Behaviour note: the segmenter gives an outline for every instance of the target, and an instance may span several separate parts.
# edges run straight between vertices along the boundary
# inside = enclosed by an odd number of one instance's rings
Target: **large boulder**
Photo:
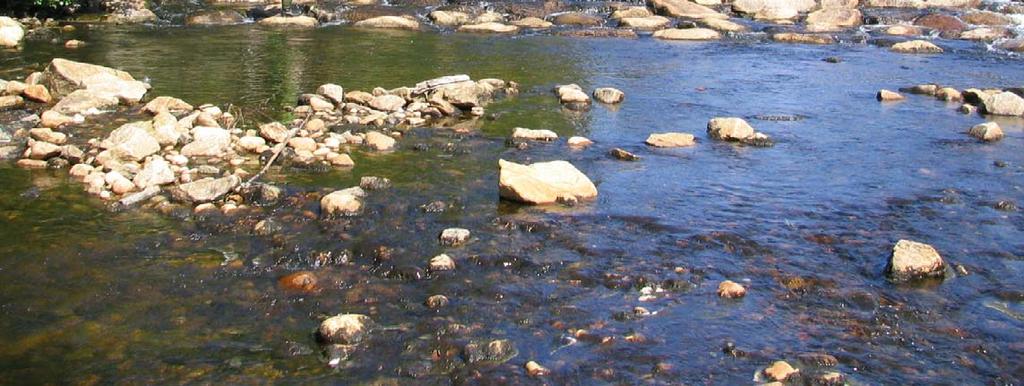
[[[0,47],[15,47],[20,43],[24,36],[24,28],[20,23],[9,17],[5,16],[0,16]]]
[[[115,158],[126,161],[140,161],[151,155],[160,151],[161,147],[158,141],[152,134],[152,124],[148,121],[142,121],[125,124],[113,131],[102,144]]]
[[[124,80],[108,73],[99,73],[87,77],[81,82],[86,90],[114,96],[123,103],[132,104],[139,102],[148,90],[148,85],[142,82],[134,80]]]
[[[187,157],[199,156],[204,157],[213,157],[223,155],[230,148],[231,140],[231,136],[229,131],[218,127],[209,127],[199,126],[192,129],[193,140],[181,149],[181,154]]]
[[[117,107],[119,101],[117,97],[113,95],[89,90],[78,90],[69,94],[59,101],[51,110],[66,115],[85,114],[107,110],[111,110]]]
[[[695,145],[695,139],[694,135],[686,133],[680,133],[671,132],[667,133],[656,133],[649,135],[645,143],[651,146],[658,147],[687,147]]]
[[[981,108],[984,113],[995,115],[1018,116],[1024,115],[1024,98],[1011,92],[1004,92],[988,95],[983,95],[981,99]]]
[[[980,124],[974,126],[969,130],[968,134],[978,139],[989,142],[997,141],[1003,138],[1004,134],[1000,126],[995,122],[988,122]]]
[[[561,200],[572,202],[578,200],[595,198],[598,193],[596,188],[589,178],[568,162],[563,161],[540,162],[529,165],[525,165],[499,159],[499,190],[500,196],[506,199],[531,204],[548,204],[557,202]]]
[[[203,203],[213,201],[222,197],[231,191],[241,183],[241,178],[235,175],[230,175],[219,178],[214,178],[210,177],[189,183],[179,185],[174,189],[171,190],[172,196],[181,201],[196,203]]]
[[[187,25],[208,26],[219,25],[227,25],[240,24],[245,22],[245,17],[240,13],[234,10],[205,10],[190,15],[186,18],[185,23]]]
[[[940,277],[944,276],[945,263],[935,248],[930,245],[908,240],[899,240],[893,248],[887,270],[890,276],[897,280],[908,280],[926,277]]]
[[[107,67],[84,63],[76,62],[60,58],[56,58],[52,60],[43,73],[43,79],[45,79],[45,84],[53,96],[57,98],[62,98],[75,91],[81,89],[86,88],[86,80],[95,75],[100,74],[108,74],[118,79],[125,81],[136,81],[129,73]]]
[[[376,28],[401,29],[406,29],[415,30],[420,28],[419,24],[415,19],[399,16],[379,16],[359,21],[353,24],[355,27]]]
[[[727,16],[712,9],[686,0],[649,0],[648,3],[656,10],[660,13],[672,17],[676,17],[698,19],[710,18],[729,19]]]

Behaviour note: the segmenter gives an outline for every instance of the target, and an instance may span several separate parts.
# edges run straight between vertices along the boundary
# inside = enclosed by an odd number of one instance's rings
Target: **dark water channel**
[[[0,383],[150,384],[154,383],[519,384],[751,384],[755,372],[782,358],[807,372],[840,371],[853,384],[1020,384],[1024,368],[1024,214],[993,208],[1002,199],[1024,205],[1024,126],[1020,119],[1000,119],[1007,138],[989,145],[972,140],[964,131],[986,118],[957,112],[954,105],[917,95],[891,105],[874,100],[876,90],[932,82],[958,87],[1019,87],[1024,77],[1022,62],[965,46],[940,56],[901,56],[871,45],[809,46],[743,42],[681,43],[530,36],[484,37],[453,34],[359,31],[336,26],[307,31],[271,31],[248,25],[219,28],[83,29],[78,37],[90,44],[74,52],[46,42],[29,42],[22,51],[0,52],[1,78],[17,78],[57,56],[116,67],[152,81],[151,95],[173,95],[194,103],[242,106],[250,124],[283,117],[297,95],[329,81],[351,89],[391,88],[454,73],[518,81],[522,93],[487,106],[487,116],[458,130],[422,128],[409,133],[393,154],[354,153],[355,169],[322,173],[294,170],[269,176],[289,192],[285,204],[246,218],[168,217],[145,209],[113,213],[60,171],[27,171],[0,164]],[[529,162],[566,159],[596,182],[600,198],[573,208],[525,208],[497,199],[497,159]],[[948,262],[967,269],[940,282],[895,284],[882,273],[892,244],[903,237],[934,245]],[[337,368],[331,368],[313,334],[321,319],[339,313],[367,313],[381,326]],[[363,216],[326,223],[315,219],[319,193],[352,186],[367,175],[390,177],[394,187],[371,194]],[[584,114],[563,110],[550,90],[557,83],[619,87],[628,97],[618,108],[596,105]],[[708,118],[739,115],[776,140],[774,148],[754,148],[711,142],[703,131]],[[510,339],[519,354],[505,363],[468,363],[460,352],[468,342]],[[555,130],[563,139],[519,150],[505,145],[512,127]],[[696,147],[666,150],[647,148],[642,141],[652,132],[685,131],[698,136]],[[297,270],[314,270],[323,288],[315,294],[294,294],[279,287],[278,278]],[[457,249],[438,246],[437,233],[450,226],[471,229],[473,241]],[[741,300],[721,300],[714,291],[724,278],[745,284],[749,294]],[[427,273],[427,260],[443,251],[457,260],[454,274]],[[285,229],[273,237],[252,235],[252,224],[268,216],[279,220]],[[553,370],[545,379],[529,378],[522,367],[532,359]],[[569,150],[563,138],[583,134],[597,143],[588,150]],[[622,162],[606,155],[615,146],[642,156],[639,162]],[[450,305],[430,311],[422,302],[433,294],[447,295]],[[818,367],[807,353],[826,353],[838,359],[834,367]],[[443,213],[424,212],[419,206],[438,200],[446,204]],[[838,65],[821,61],[830,55],[844,59]],[[653,314],[634,316],[636,305]]]

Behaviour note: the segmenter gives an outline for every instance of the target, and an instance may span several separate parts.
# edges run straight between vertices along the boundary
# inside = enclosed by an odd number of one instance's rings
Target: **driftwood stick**
[[[302,128],[306,125],[314,113],[310,112],[299,126],[295,127],[289,131],[288,135],[282,142],[278,144],[278,147],[272,155],[266,164],[262,167],[260,171],[240,186],[244,187],[248,187],[255,181],[268,171],[269,169],[287,146],[288,141]]]

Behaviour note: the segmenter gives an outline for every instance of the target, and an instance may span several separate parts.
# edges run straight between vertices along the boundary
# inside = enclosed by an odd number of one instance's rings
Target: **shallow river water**
[[[994,208],[1002,199],[1024,205],[1024,121],[999,119],[1007,138],[991,145],[975,141],[964,132],[986,118],[958,113],[955,105],[912,94],[901,103],[878,104],[875,91],[931,82],[957,87],[1021,87],[1023,63],[961,42],[940,56],[897,55],[872,45],[805,46],[750,42],[671,43],[649,39],[586,39],[540,36],[494,37],[431,33],[357,31],[339,25],[308,31],[275,31],[247,25],[211,29],[164,27],[82,29],[78,37],[90,44],[74,52],[46,42],[28,42],[23,50],[0,52],[1,78],[18,78],[58,57],[111,66],[151,80],[150,96],[172,95],[193,103],[241,106],[249,125],[285,117],[296,96],[331,81],[351,90],[411,85],[427,78],[460,73],[519,81],[521,94],[489,104],[486,117],[457,129],[413,129],[390,154],[354,153],[355,169],[324,172],[284,170],[268,177],[287,189],[289,203],[250,218],[170,217],[142,209],[113,213],[60,171],[28,171],[0,163],[0,383],[145,384],[149,383],[524,384],[751,384],[757,371],[784,358],[807,374],[838,370],[853,384],[1018,384],[1024,370],[1024,215]],[[574,207],[536,208],[500,201],[497,192],[497,159],[527,162],[567,159],[596,182],[599,199]],[[883,273],[893,243],[904,238],[932,244],[955,269],[941,282],[896,284]],[[339,313],[365,313],[381,325],[336,368],[313,335],[321,319]],[[336,222],[316,221],[317,194],[354,185],[367,175],[390,177],[394,187],[371,193],[364,215]],[[738,115],[775,139],[775,147],[759,148],[711,142],[703,131],[708,118]],[[628,96],[617,108],[597,104],[585,113],[563,110],[550,90],[563,83],[621,88]],[[466,363],[464,345],[509,338],[518,354],[504,363]],[[513,127],[552,129],[563,139],[518,149],[505,143]],[[694,133],[699,145],[682,149],[651,149],[642,143],[649,133],[670,131]],[[315,271],[323,288],[315,294],[288,293],[277,284],[280,277],[299,270]],[[448,226],[471,229],[473,241],[456,249],[439,246],[436,236]],[[445,276],[426,272],[426,262],[443,251],[456,259],[457,270]],[[749,294],[740,300],[721,300],[714,292],[724,278],[745,284]],[[286,229],[273,237],[252,235],[252,224],[269,215],[280,219]],[[588,150],[569,150],[563,138],[579,134],[596,141]],[[522,365],[532,359],[553,370],[542,379],[528,377]],[[626,163],[606,155],[614,146],[633,151],[643,159]],[[422,303],[434,293],[448,296],[449,306],[431,311]],[[419,206],[438,200],[447,203],[444,213],[425,212]],[[819,365],[814,353],[834,355],[834,367]],[[645,307],[652,315],[634,316],[635,306]]]

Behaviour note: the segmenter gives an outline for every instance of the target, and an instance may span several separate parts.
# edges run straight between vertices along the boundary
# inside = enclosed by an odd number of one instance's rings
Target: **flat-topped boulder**
[[[307,16],[286,16],[278,15],[262,19],[257,23],[262,26],[281,27],[312,28],[317,26],[318,22],[315,18]]]
[[[57,104],[53,106],[52,111],[65,115],[86,114],[98,113],[116,108],[120,102],[117,97],[107,93],[102,93],[90,90],[77,90],[63,97]]]
[[[460,26],[458,29],[459,32],[477,33],[515,33],[518,31],[519,27],[496,22],[487,22],[485,23],[471,24]]]
[[[649,0],[648,3],[660,13],[667,16],[674,17],[697,19],[711,18],[728,19],[728,16],[725,15],[705,6],[701,5],[685,0]]]
[[[928,277],[940,277],[944,276],[945,263],[935,248],[930,245],[908,240],[899,240],[893,247],[887,270],[888,274],[894,279],[902,281]]]
[[[378,16],[359,21],[353,24],[354,27],[369,28],[402,29],[416,30],[420,28],[420,24],[414,19],[401,16]]]
[[[651,146],[664,148],[679,147],[688,147],[696,144],[694,134],[670,132],[668,133],[656,133],[649,135],[645,143]]]
[[[1020,116],[1024,115],[1024,98],[1012,92],[1005,91],[1000,93],[984,94],[981,98],[981,108],[983,112],[993,115],[1016,116]]]
[[[595,198],[598,193],[596,188],[589,178],[567,161],[540,162],[528,165],[520,164],[499,159],[499,193],[502,198],[529,204],[548,204],[563,201],[574,201]]]
[[[697,28],[677,29],[673,28],[656,31],[653,35],[655,38],[667,40],[715,40],[720,38],[720,34],[715,30],[704,28]]]
[[[205,10],[194,13],[187,16],[185,22],[186,25],[201,26],[228,25],[245,23],[245,17],[236,10]]]
[[[86,81],[95,75],[106,74],[123,81],[136,81],[129,73],[111,68],[97,65],[72,61],[60,58],[54,58],[43,72],[43,78],[48,89],[55,98],[62,98],[75,91],[86,88]],[[105,77],[100,79],[113,79]]]
[[[899,43],[893,45],[890,50],[899,53],[922,54],[931,54],[942,53],[943,49],[930,42],[922,40],[913,40]]]
[[[778,42],[804,44],[819,44],[824,45],[833,44],[837,41],[831,36],[822,34],[810,34],[800,33],[787,32],[783,33],[777,33],[772,35],[772,40]]]

